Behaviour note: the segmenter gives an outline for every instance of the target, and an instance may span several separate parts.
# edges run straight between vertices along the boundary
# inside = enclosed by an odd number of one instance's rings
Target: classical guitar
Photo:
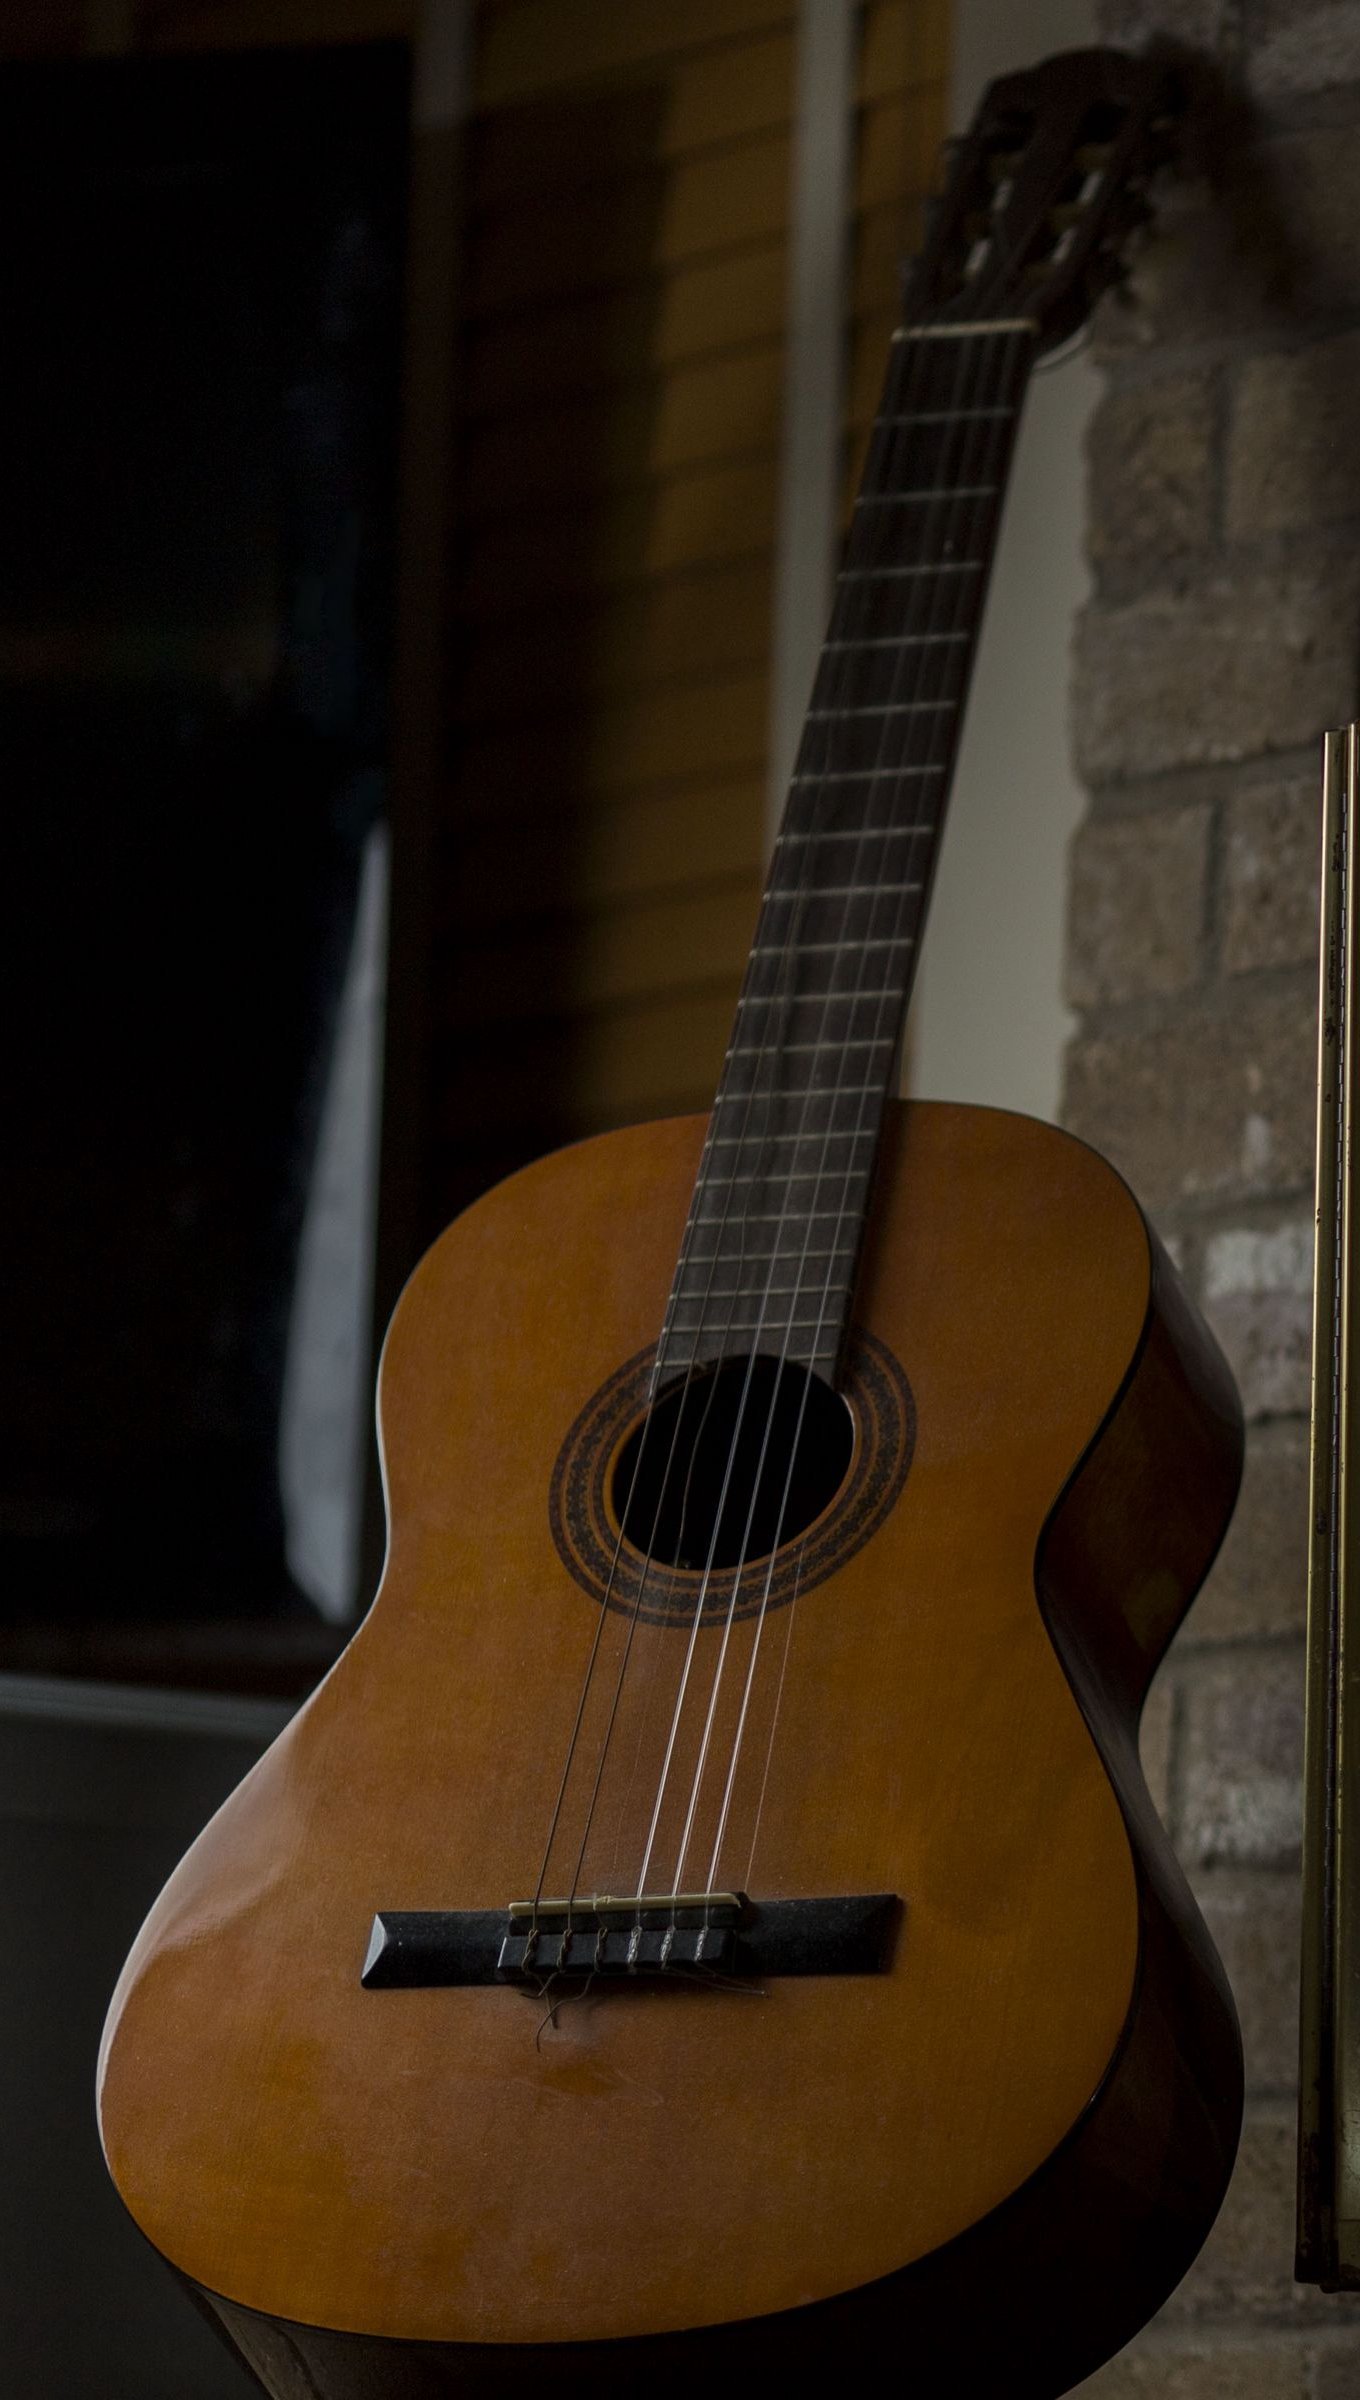
[[[379,1382],[391,1538],[378,1601],[333,1672],[196,1843],[153,1910],[113,1998],[99,2076],[105,2153],[132,2216],[278,2398],[736,2390],[738,2378],[855,2373],[876,2389],[1053,2396],[1096,2367],[1151,2314],[1193,2258],[1223,2195],[1239,2130],[1240,2062],[1231,1997],[1140,1777],[1135,1734],[1144,1689],[1222,1538],[1240,1474],[1240,1413],[1229,1373],[1121,1178],[1079,1141],[1016,1115],[889,1096],[1017,422],[1034,359],[1075,328],[1110,275],[1168,135],[1161,68],[1090,50],[994,86],[951,165],[897,333],[802,744],[712,1115],[626,1128],[545,1159],[484,1196],[433,1246],[396,1309]]]

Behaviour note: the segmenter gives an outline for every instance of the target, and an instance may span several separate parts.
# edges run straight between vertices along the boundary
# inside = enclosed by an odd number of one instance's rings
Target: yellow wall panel
[[[524,608],[527,596],[549,597],[601,591],[722,560],[755,554],[772,540],[778,465],[772,453],[764,457],[659,480],[639,493],[593,496],[575,507],[543,513],[524,510],[471,519],[459,584],[460,604],[471,622]]]
[[[642,798],[596,805],[579,815],[534,816],[531,841],[517,842],[504,821],[468,829],[447,867],[445,927],[460,934],[551,909],[601,909],[667,890],[743,876],[753,884],[759,870],[762,783],[748,777],[667,787]]]
[[[925,193],[929,189],[938,151],[938,96],[932,88],[878,103],[861,112],[855,182],[855,206],[861,210],[902,203],[905,196]]]
[[[931,83],[942,92],[949,72],[949,0],[871,0],[864,11],[857,87],[860,100],[875,100],[910,87]]]
[[[467,307],[473,317],[498,314],[540,299],[559,299],[567,292],[598,290],[714,252],[780,236],[786,223],[790,151],[789,133],[781,131],[649,174],[640,172],[575,191],[568,206],[556,205],[550,193],[530,206],[502,211],[480,228],[469,260]],[[631,93],[620,105],[637,106]]]
[[[724,566],[690,577],[662,579],[627,599],[596,607],[564,624],[560,610],[539,618],[517,619],[509,629],[468,647],[456,715],[464,725],[541,708],[548,701],[630,692],[682,678],[691,679],[741,663],[759,664],[766,657],[772,590],[769,561]]]
[[[506,0],[484,12],[477,68],[478,103],[487,110],[599,75],[761,31],[793,26],[794,0]]]
[[[469,1057],[459,1090],[465,1104],[457,1128],[469,1142],[519,1137],[519,1146],[545,1128],[552,1144],[641,1118],[702,1110],[710,1103],[730,1031],[733,998],[726,979],[712,990],[664,995],[579,1019],[558,1018],[502,1044],[479,1048]],[[502,1149],[497,1164],[509,1163]]]
[[[684,156],[788,124],[791,112],[794,44],[790,32],[705,49],[668,64],[664,80],[657,81],[651,59],[639,63],[653,105],[620,108],[617,88],[599,96],[583,95],[571,115],[550,104],[489,115],[477,147],[469,196],[475,211],[522,204],[528,194],[546,186],[574,185],[630,166],[650,170]]]
[[[461,1022],[470,1028],[492,1022],[505,1023],[542,1014],[542,993],[551,993],[555,1009],[571,1014],[643,999],[661,989],[739,975],[749,948],[759,894],[755,875],[677,898],[641,899],[626,909],[580,917],[560,934],[536,925],[518,938],[466,950],[452,990]]]
[[[783,326],[788,272],[786,245],[781,237],[680,268],[662,278],[650,276],[598,299],[584,298],[562,308],[537,307],[478,325],[470,334],[466,353],[465,398],[469,414],[476,417],[522,403],[528,393],[554,397],[594,386],[638,379],[720,350],[776,337]]]
[[[859,218],[852,275],[852,318],[857,320],[876,312],[882,313],[898,304],[901,294],[903,270],[919,248],[923,229],[924,198],[902,197],[865,213]]]
[[[793,78],[793,1],[498,0],[481,11],[459,450],[465,499],[455,565],[459,650],[451,686],[451,821],[444,910],[453,1122],[464,1183],[541,1144],[633,1115],[706,1104],[722,1057],[757,900],[768,733],[768,661],[783,419]],[[861,13],[847,339],[847,447],[877,405],[905,251],[913,244],[942,126],[948,9],[943,0],[871,0]]]
[[[610,709],[561,716],[547,736],[539,728],[467,739],[460,751],[460,791],[469,814],[488,813],[542,788],[544,769],[554,772],[556,790],[575,797],[584,792],[604,793],[763,763],[766,741],[767,680],[765,674],[742,673],[616,702]]]
[[[763,449],[772,450],[777,442],[782,392],[783,343],[776,341],[676,371],[639,387],[625,386],[585,405],[486,419],[469,428],[464,454],[469,484],[484,506],[649,481],[675,471]]]
[[[599,1113],[596,1122],[614,1123],[633,1117],[707,1109],[715,1089],[731,1027],[732,993],[729,979],[713,992],[638,1004],[626,1018],[620,1013],[599,1015],[578,1028],[577,1079]]]
[[[853,328],[846,395],[846,411],[849,425],[856,430],[871,421],[879,406],[886,372],[891,338],[899,319],[899,312],[895,304],[881,314],[867,317]]]

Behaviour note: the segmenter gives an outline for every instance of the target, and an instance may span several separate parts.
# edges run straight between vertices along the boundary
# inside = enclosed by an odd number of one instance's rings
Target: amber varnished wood
[[[1182,2272],[1211,2221],[1230,2168],[1241,2095],[1232,2003],[1142,1786],[1134,1734],[1145,1680],[1211,1560],[1234,1497],[1241,1433],[1229,1377],[1112,1169],[1067,1135],[999,1112],[920,1104],[894,1111],[855,1313],[904,1368],[916,1406],[911,1469],[888,1516],[842,1567],[771,1622],[753,1681],[754,1764],[736,1786],[733,1880],[768,1896],[893,1889],[906,1907],[891,1973],[748,1992],[622,1991],[570,2002],[552,2024],[518,1991],[364,1992],[357,1977],[375,1907],[493,1907],[532,1890],[598,1609],[553,1548],[547,1494],[562,1439],[596,1390],[656,1335],[703,1132],[696,1119],[633,1128],[547,1159],[478,1202],[422,1262],[393,1320],[380,1384],[391,1537],[379,1602],[324,1685],[197,1843],[151,1915],[115,1994],[101,2065],[101,2120],[111,2171],[137,2223],[218,2313],[270,2392],[331,2400],[554,2387],[586,2392],[856,2359],[897,2379],[996,2372],[1009,2395],[1059,2393],[1124,2340]],[[638,1626],[627,1755],[642,1771],[608,1778],[594,1882],[632,1862],[683,1627]],[[717,1633],[696,1652],[707,1686]]]

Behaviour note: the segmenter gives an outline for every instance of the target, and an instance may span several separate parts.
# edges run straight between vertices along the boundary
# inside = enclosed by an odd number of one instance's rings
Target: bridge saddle
[[[540,1989],[545,1979],[557,1976],[622,1982],[637,1978],[764,1982],[771,1977],[879,1973],[889,1967],[902,1903],[891,1893],[756,1902],[741,1893],[708,1892],[514,1902],[504,1909],[471,1911],[381,1911],[374,1919],[361,1979],[367,1989],[504,1984]]]

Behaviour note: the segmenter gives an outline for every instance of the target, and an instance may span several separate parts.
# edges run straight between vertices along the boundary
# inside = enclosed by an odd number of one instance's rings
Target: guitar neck
[[[835,1381],[844,1342],[880,1136],[916,967],[1016,431],[1035,346],[1034,326],[1018,319],[994,325],[906,329],[896,337],[796,764],[705,1145],[658,1352],[658,1375],[757,1348],[787,1356]]]

